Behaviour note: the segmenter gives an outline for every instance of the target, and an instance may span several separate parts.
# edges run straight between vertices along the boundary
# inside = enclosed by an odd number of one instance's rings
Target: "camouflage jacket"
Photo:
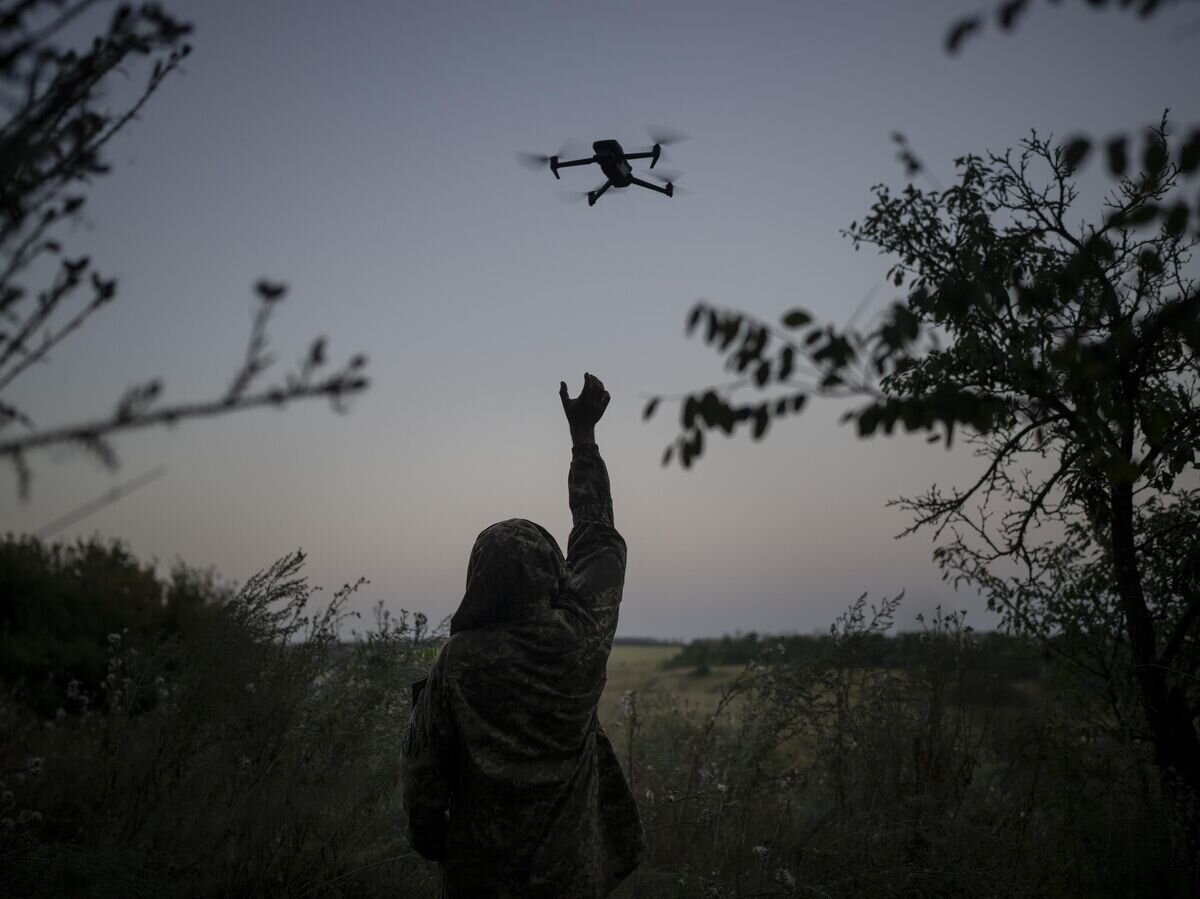
[[[514,518],[491,526],[478,536],[471,554],[464,599],[451,621],[451,634],[423,684],[414,685],[414,705],[402,758],[402,782],[409,840],[423,856],[440,861],[445,899],[500,897],[583,899],[606,896],[638,863],[646,845],[636,805],[611,744],[596,718],[622,594],[627,546],[614,526],[607,470],[595,444],[574,447],[568,484],[573,523],[566,559],[551,535],[535,523]]]

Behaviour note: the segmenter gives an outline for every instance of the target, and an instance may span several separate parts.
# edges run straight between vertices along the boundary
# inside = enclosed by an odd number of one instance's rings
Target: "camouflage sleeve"
[[[447,761],[453,758],[453,731],[446,706],[444,685],[439,674],[440,655],[426,680],[413,685],[413,707],[402,748],[401,763],[402,800],[406,819],[406,834],[411,846],[425,858],[436,861],[444,858],[451,786],[447,774]]]
[[[584,610],[600,627],[607,640],[611,640],[616,627],[618,610],[621,599],[626,565],[626,543],[613,524],[612,500],[607,469],[595,443],[574,446],[568,482],[569,500],[573,522],[568,544],[567,561],[572,573],[572,591]]]

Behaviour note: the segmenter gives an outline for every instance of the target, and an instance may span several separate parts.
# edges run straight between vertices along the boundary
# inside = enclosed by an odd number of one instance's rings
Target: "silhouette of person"
[[[503,520],[480,533],[471,552],[464,598],[451,620],[450,636],[424,680],[413,685],[414,704],[402,755],[402,783],[408,840],[423,857],[439,861],[444,899],[589,899],[606,896],[639,864],[646,844],[635,802],[611,743],[596,718],[623,589],[627,545],[614,526],[608,473],[595,442],[594,429],[611,399],[600,379],[585,373],[581,395],[571,400],[564,382],[559,391],[574,446],[567,487],[573,520],[566,559],[552,536],[543,527],[524,519]]]

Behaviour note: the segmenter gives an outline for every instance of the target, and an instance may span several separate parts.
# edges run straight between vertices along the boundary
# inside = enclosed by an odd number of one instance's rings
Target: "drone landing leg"
[[[604,185],[597,189],[592,191],[589,191],[587,195],[588,199],[588,205],[593,206],[598,198],[610,187],[612,186],[612,182],[610,178]]]
[[[659,186],[635,177],[631,179],[631,183],[654,191],[663,193],[668,196],[673,196],[673,184],[669,183],[665,186]]]

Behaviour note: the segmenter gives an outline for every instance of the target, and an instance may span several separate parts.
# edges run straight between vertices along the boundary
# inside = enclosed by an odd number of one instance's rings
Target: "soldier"
[[[568,489],[573,522],[566,559],[552,536],[541,526],[519,518],[488,526],[477,538],[470,556],[465,595],[451,622],[450,635],[425,680],[414,685],[414,705],[402,757],[402,781],[408,840],[423,857],[440,862],[444,899],[596,899],[607,895],[638,865],[646,844],[636,805],[611,744],[596,718],[623,589],[627,545],[614,527],[608,474],[595,442],[594,428],[611,399],[598,378],[586,373],[582,392],[573,400],[562,382],[560,395],[573,443]]]

